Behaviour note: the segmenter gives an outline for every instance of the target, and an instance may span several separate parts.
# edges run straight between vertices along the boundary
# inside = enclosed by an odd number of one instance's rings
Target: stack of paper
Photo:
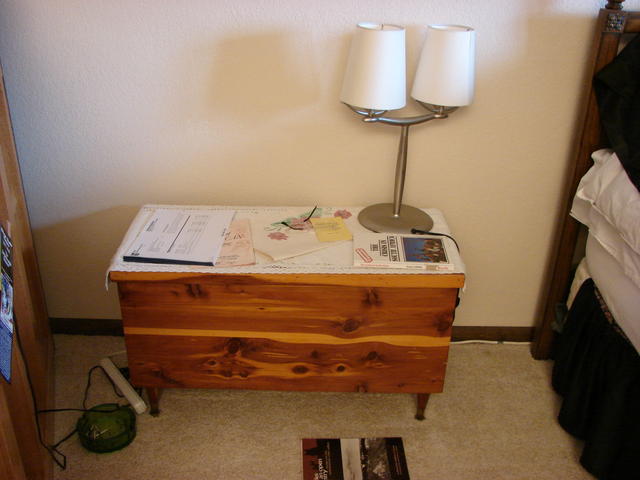
[[[123,257],[124,261],[134,262],[201,265],[211,266],[215,265],[223,243],[226,232],[235,213],[233,210],[184,209],[168,209],[158,208],[151,213],[144,226],[135,239],[125,252]]]

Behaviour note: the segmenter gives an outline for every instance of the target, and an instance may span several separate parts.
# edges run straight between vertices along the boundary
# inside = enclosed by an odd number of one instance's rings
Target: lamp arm
[[[369,123],[376,123],[376,122],[400,126],[408,126],[420,124],[435,119],[443,119],[447,118],[449,113],[455,111],[458,107],[449,107],[439,106],[418,102],[432,113],[427,114],[403,118],[387,117],[383,115],[388,111],[384,110],[363,109],[344,103],[354,112],[363,117],[363,121]]]
[[[363,121],[370,123],[378,122],[402,127],[401,128],[401,134],[396,165],[394,192],[391,214],[393,219],[400,219],[400,210],[401,210],[405,176],[406,172],[409,130],[410,126],[427,122],[431,120],[448,118],[448,114],[456,110],[459,107],[449,107],[429,104],[418,101],[429,113],[422,115],[401,118],[385,117],[387,110],[364,109],[345,103],[353,112],[363,117]],[[432,228],[429,224],[428,228]]]

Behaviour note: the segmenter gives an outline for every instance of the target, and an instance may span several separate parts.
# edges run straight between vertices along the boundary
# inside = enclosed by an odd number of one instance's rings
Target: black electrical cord
[[[94,366],[89,370],[88,375],[87,384],[85,388],[83,399],[83,408],[73,408],[45,409],[41,410],[37,408],[37,403],[32,382],[17,326],[16,320],[14,315],[15,335],[21,357],[25,367],[26,376],[32,400],[35,416],[36,428],[39,442],[47,451],[56,464],[62,469],[66,469],[67,462],[67,458],[63,453],[58,450],[59,446],[70,438],[76,433],[77,429],[75,428],[55,444],[48,446],[42,437],[42,432],[39,419],[39,414],[70,411],[86,412],[91,410],[85,407],[89,390],[91,384],[91,379],[93,371],[97,369],[101,369],[111,384],[115,393],[119,397],[124,397],[106,371],[99,365]],[[106,412],[116,411],[119,407],[117,407],[112,410],[100,410]],[[56,455],[62,458],[60,461]]]
[[[24,366],[31,396],[34,411],[36,427],[39,442],[47,451],[56,464],[62,469],[66,469],[66,456],[57,450],[57,445],[53,446],[50,446],[46,444],[42,437],[42,432],[38,415],[39,411],[37,407],[37,402],[30,373],[27,364],[19,333],[18,324],[14,314],[14,330],[17,343]],[[65,439],[70,437],[76,431],[75,430],[65,437]],[[57,458],[56,453],[62,457],[62,462]]]
[[[83,401],[83,408],[88,411],[86,404],[89,389],[91,385],[91,376],[94,370],[99,369],[103,372],[105,376],[110,383],[116,395],[121,398],[125,396],[119,391],[116,385],[111,378],[107,373],[102,366],[96,365],[91,368],[88,373],[88,379],[84,394]]]
[[[284,221],[283,221],[279,223],[291,229],[296,230],[304,230],[305,228],[303,227],[293,226],[288,223]],[[310,220],[313,215],[318,207],[316,205],[306,218],[300,222],[303,224]]]
[[[448,238],[452,240],[454,243],[459,253],[460,253],[460,248],[455,238],[448,234],[441,233],[437,232],[427,231],[415,228],[412,228],[411,231],[412,234],[428,235],[443,236]]]

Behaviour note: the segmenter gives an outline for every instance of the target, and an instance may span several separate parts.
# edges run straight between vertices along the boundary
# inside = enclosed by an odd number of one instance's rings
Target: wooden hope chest
[[[155,208],[182,208],[177,206],[148,205],[142,208],[129,229],[109,269],[109,279],[117,283],[132,384],[147,389],[152,413],[157,414],[159,393],[165,388],[198,388],[396,393],[418,393],[418,418],[422,418],[428,395],[443,389],[451,330],[459,290],[465,283],[464,265],[452,242],[448,251],[454,272],[439,272],[354,268],[351,242],[299,257],[301,261],[261,263],[248,267],[198,268],[126,263],[121,257]],[[291,212],[290,207],[235,207],[236,217],[250,219],[254,247],[279,224],[285,234],[294,235],[277,221]],[[323,216],[340,214],[354,235],[366,231],[356,220],[358,208],[329,208],[320,208]],[[435,209],[426,209],[434,220],[434,231],[449,233],[443,214]]]
[[[132,384],[147,388],[152,413],[158,413],[158,396],[162,388],[201,388],[394,393],[418,393],[418,418],[422,418],[428,394],[442,391],[458,289],[464,284],[464,274],[222,274],[110,271],[110,280],[117,282]]]

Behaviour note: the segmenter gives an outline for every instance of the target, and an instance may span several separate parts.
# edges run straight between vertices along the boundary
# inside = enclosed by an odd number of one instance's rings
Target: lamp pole
[[[439,106],[418,102],[431,112],[427,114],[401,118],[389,117],[385,116],[386,111],[380,110],[362,109],[346,104],[351,110],[363,117],[363,121],[370,123],[378,122],[401,127],[401,131],[395,173],[393,203],[384,203],[371,205],[362,210],[358,217],[359,222],[365,227],[375,232],[410,233],[414,227],[424,231],[429,231],[433,226],[433,221],[429,215],[418,208],[402,204],[402,200],[406,173],[409,132],[409,127],[437,119],[444,119],[458,107],[449,107]]]

